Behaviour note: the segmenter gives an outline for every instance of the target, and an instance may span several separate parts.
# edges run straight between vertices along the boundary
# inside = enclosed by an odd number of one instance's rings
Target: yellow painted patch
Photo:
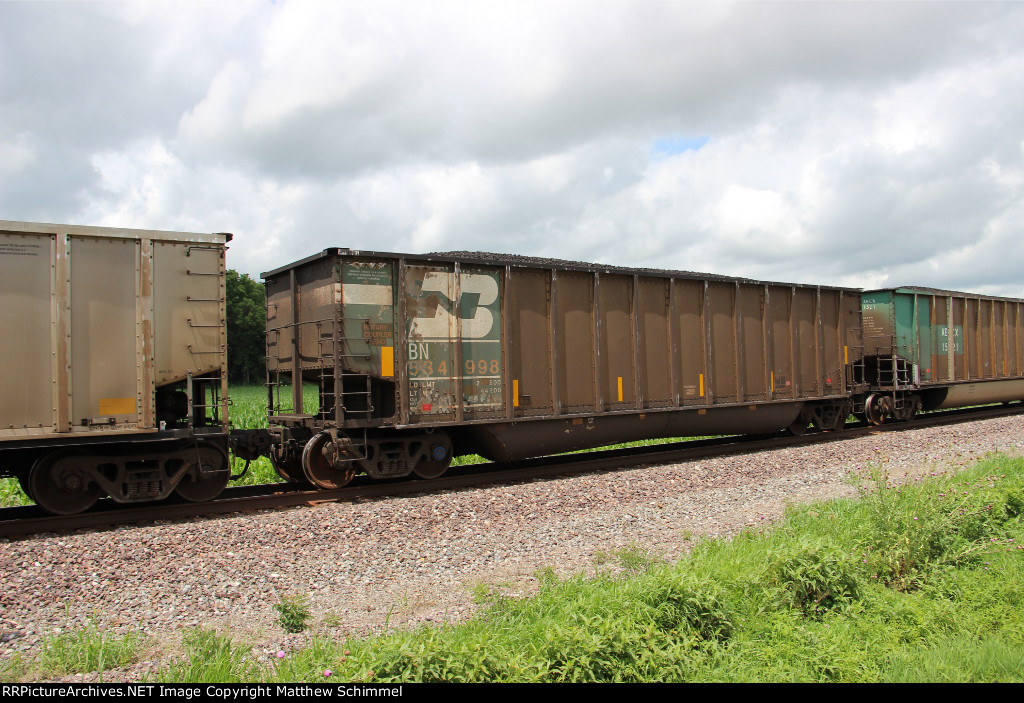
[[[108,416],[117,415],[128,415],[136,413],[136,400],[133,396],[128,398],[103,398],[99,399],[99,415],[104,415]]]
[[[623,401],[623,390],[622,377],[618,377],[617,385],[618,397],[618,401],[621,402]]]
[[[387,377],[394,377],[394,348],[387,346],[381,346],[381,375]]]
[[[848,354],[848,346],[844,346],[844,363],[848,364],[849,363]]]
[[[518,380],[513,379],[513,403],[514,407],[519,407],[519,391]]]
[[[699,396],[703,398],[705,394],[704,389],[704,375],[700,373],[699,378]]]
[[[775,389],[774,376],[774,372],[771,372],[771,390],[773,393]]]

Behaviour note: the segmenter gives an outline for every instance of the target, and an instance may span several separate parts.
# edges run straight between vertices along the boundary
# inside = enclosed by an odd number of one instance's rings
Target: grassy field
[[[236,428],[250,429],[267,427],[267,391],[264,385],[242,386],[230,386],[229,395],[232,404],[229,410],[232,426]],[[249,470],[241,479],[233,481],[231,485],[254,485],[279,482],[284,480],[276,473],[268,458],[260,458],[251,462]],[[303,398],[306,412],[311,414],[317,411],[318,400],[316,386],[303,386]],[[239,474],[244,468],[245,462],[233,459],[233,474]]]
[[[480,587],[481,614],[462,625],[389,631],[373,638],[309,637],[306,646],[271,656],[224,633],[201,629],[185,632],[178,657],[165,659],[153,680],[172,682],[291,681],[413,682],[418,681],[605,682],[758,681],[781,682],[1021,682],[1024,670],[1024,459],[994,455],[969,469],[903,485],[876,471],[864,478],[861,497],[800,506],[775,526],[747,531],[732,539],[701,541],[684,560],[667,565],[636,548],[598,557],[591,574],[559,579],[549,570],[538,574],[540,593],[517,600]],[[26,680],[53,672],[90,671],[108,662],[137,660],[146,645],[142,636],[111,638],[92,630],[58,635],[40,660],[12,659],[0,675],[5,681]],[[305,627],[312,617],[300,597],[279,604],[279,627]],[[324,621],[321,631],[338,628],[342,623]]]

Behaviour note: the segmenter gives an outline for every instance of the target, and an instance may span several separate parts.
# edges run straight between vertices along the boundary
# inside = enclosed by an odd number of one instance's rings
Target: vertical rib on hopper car
[[[103,494],[122,502],[160,499],[175,491],[191,500],[209,500],[228,482],[227,443],[224,254],[228,234],[202,234],[0,221],[0,355],[16,372],[0,375],[0,475],[17,477],[29,495],[52,513],[74,513],[88,508]]]
[[[504,461],[643,438],[723,433],[764,433],[813,423],[825,429],[841,427],[852,406],[848,364],[861,355],[859,292],[847,289],[770,283],[730,278],[530,260],[499,255],[411,255],[332,249],[265,274],[268,298],[267,348],[271,423],[278,435],[274,460],[282,475],[326,486],[342,485],[363,470],[375,478],[406,475],[439,476],[455,454],[474,452]]]

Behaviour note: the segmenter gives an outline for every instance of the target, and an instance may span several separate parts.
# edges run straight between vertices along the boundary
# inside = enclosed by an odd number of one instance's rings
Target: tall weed
[[[265,675],[265,670],[249,657],[249,648],[243,645],[235,644],[227,634],[221,634],[212,629],[196,628],[186,632],[183,637],[185,656],[157,674],[157,681],[171,683],[226,683],[255,680]]]
[[[138,657],[138,650],[145,640],[140,634],[134,633],[118,636],[107,634],[90,624],[83,628],[45,638],[39,663],[42,670],[48,674],[59,675],[90,672],[118,668],[134,663]]]
[[[990,461],[975,469],[953,477],[943,477],[932,481],[894,482],[885,473],[876,472],[873,477],[874,489],[866,493],[863,502],[868,514],[868,524],[857,547],[872,577],[897,590],[914,590],[935,570],[975,563],[1005,537],[1004,524],[1020,516],[1024,505],[1024,492],[1020,478],[1009,479]]]
[[[808,617],[820,617],[826,612],[859,599],[861,590],[858,571],[852,556],[831,542],[804,537],[768,554],[769,562],[766,571],[766,582],[773,591],[774,600],[777,605],[798,610]]]
[[[727,640],[734,630],[733,616],[725,606],[726,596],[722,585],[718,582],[700,579],[692,571],[672,570],[660,575],[652,602],[656,612],[655,621],[662,630],[675,631],[685,628],[703,640]]]

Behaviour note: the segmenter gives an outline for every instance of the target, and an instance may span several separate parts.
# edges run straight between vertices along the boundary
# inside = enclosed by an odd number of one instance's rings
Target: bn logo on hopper
[[[421,288],[422,294],[420,315],[411,320],[409,333],[411,339],[436,340],[448,340],[456,337],[457,329],[456,316],[461,326],[461,338],[466,339],[481,339],[487,337],[494,327],[495,315],[487,306],[492,305],[498,298],[498,284],[495,277],[484,274],[463,273],[458,278],[460,290],[456,297],[455,274],[450,272],[428,271],[424,277]],[[455,297],[460,298],[456,305]]]

